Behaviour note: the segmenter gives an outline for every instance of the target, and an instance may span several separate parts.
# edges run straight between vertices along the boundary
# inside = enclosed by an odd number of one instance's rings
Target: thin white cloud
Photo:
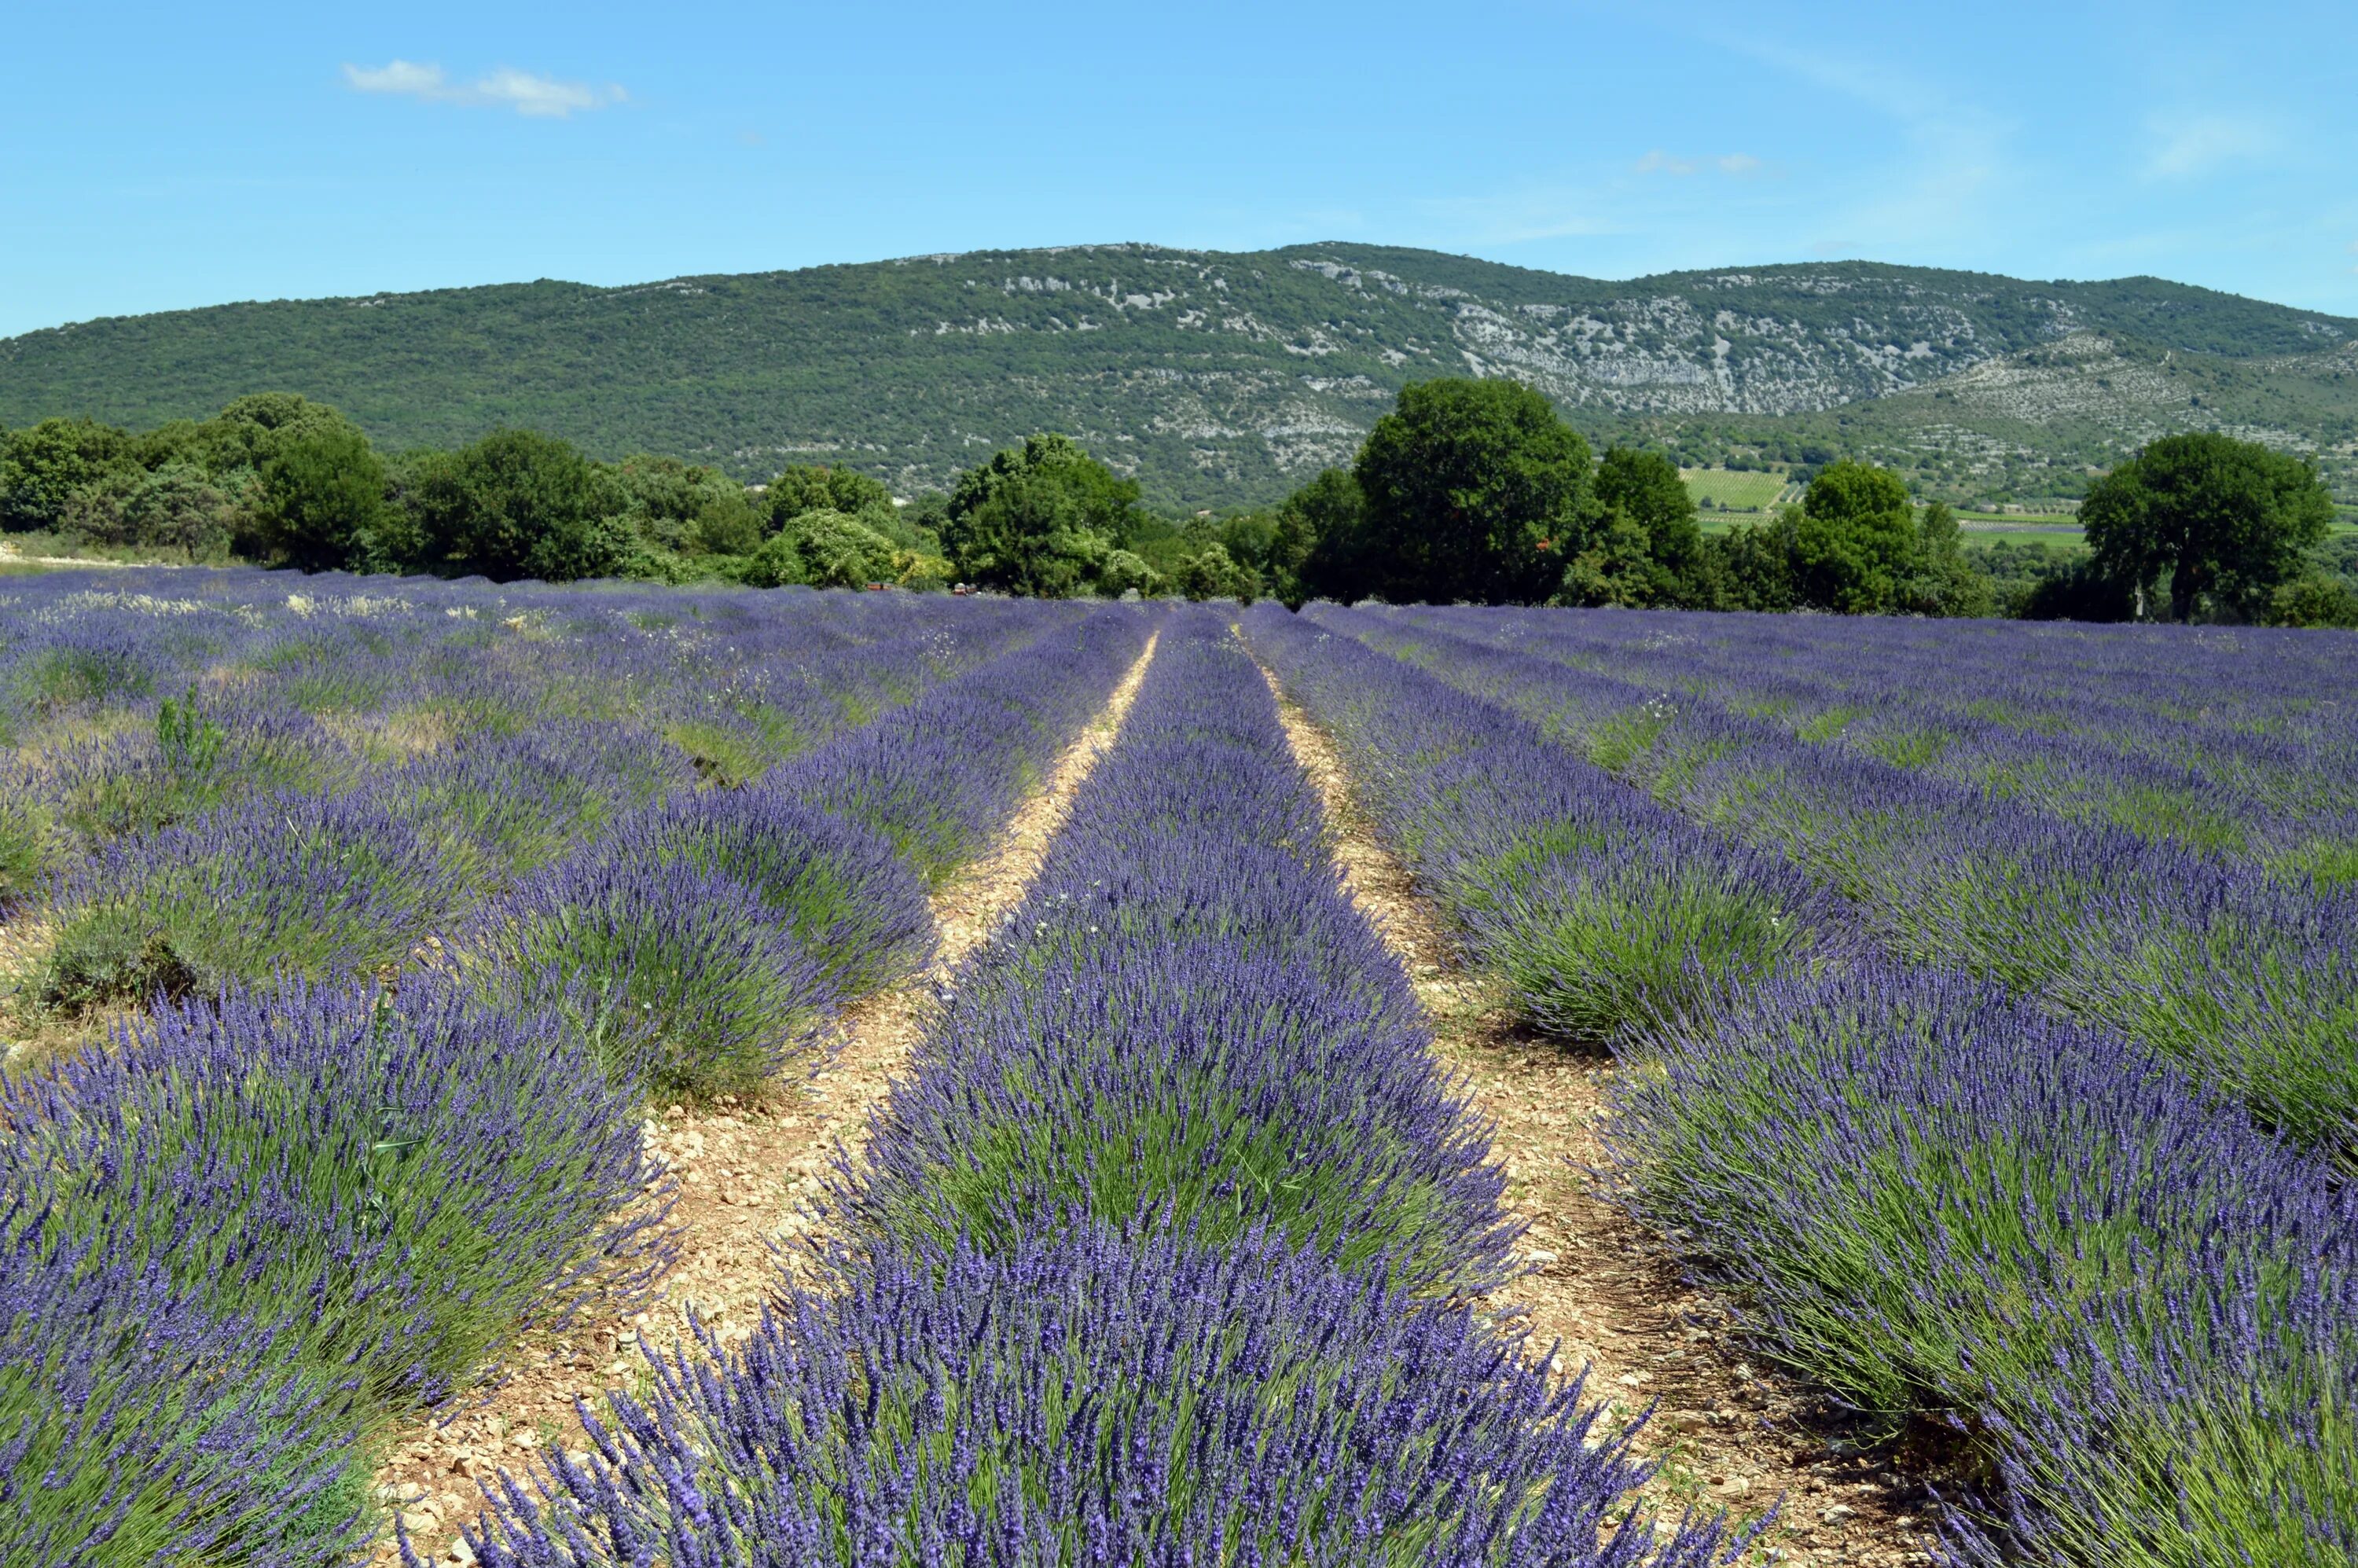
[[[360,92],[413,95],[435,100],[445,96],[449,91],[444,72],[438,65],[420,65],[395,59],[383,67],[361,67],[348,63],[342,68],[348,85]]]
[[[1731,153],[1705,159],[1672,155],[1658,147],[1649,151],[1632,165],[1632,172],[1642,175],[1661,174],[1681,178],[1693,176],[1707,164],[1721,174],[1733,178],[1747,178],[1766,172],[1768,166],[1760,158],[1746,153]]]
[[[1628,226],[1601,213],[1611,203],[1590,189],[1550,185],[1426,200],[1416,203],[1428,222],[1438,220],[1442,232],[1434,237],[1446,244],[1505,244],[1568,237],[1593,237],[1625,233]]]
[[[2281,145],[2281,139],[2272,126],[2255,119],[2214,113],[2177,116],[2157,115],[2148,118],[2147,128],[2158,143],[2145,168],[2149,178],[2183,178],[2202,176],[2234,161],[2267,156]]]
[[[1858,182],[1859,198],[1817,214],[1821,232],[1858,236],[1856,247],[1898,260],[1977,243],[1985,232],[1992,196],[2006,189],[2013,178],[2006,149],[2013,127],[1974,102],[1958,99],[1896,62],[1848,58],[1829,50],[1799,49],[1780,40],[1718,35],[1708,40],[1796,80],[1821,93],[1851,102],[1887,121],[1898,135],[1898,155],[1887,159],[1885,174]]]
[[[509,108],[527,117],[558,118],[625,102],[627,94],[619,85],[598,86],[561,81],[503,66],[471,82],[453,81],[438,65],[394,59],[382,67],[343,66],[346,83],[357,92],[408,96],[431,103]]]

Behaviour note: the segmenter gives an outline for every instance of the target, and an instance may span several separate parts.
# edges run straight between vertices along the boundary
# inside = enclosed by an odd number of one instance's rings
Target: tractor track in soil
[[[761,1104],[649,1108],[649,1145],[680,1184],[672,1219],[680,1249],[654,1300],[627,1317],[590,1311],[565,1329],[531,1332],[514,1349],[509,1374],[486,1399],[456,1400],[450,1414],[404,1424],[375,1479],[388,1519],[397,1516],[420,1560],[461,1565],[472,1560],[458,1532],[480,1509],[479,1484],[504,1469],[520,1473],[542,1448],[587,1449],[575,1401],[597,1405],[611,1393],[646,1387],[639,1338],[660,1347],[687,1336],[690,1312],[726,1346],[750,1337],[782,1268],[778,1245],[810,1236],[823,1182],[840,1148],[858,1153],[873,1108],[883,1102],[923,1031],[936,990],[1022,899],[1078,790],[1118,732],[1152,658],[1159,635],[1152,636],[1100,711],[1005,827],[994,850],[955,875],[931,897],[940,946],[925,972],[846,1008],[836,1021],[837,1050],[808,1082],[781,1086]],[[373,1559],[380,1565],[401,1561],[390,1531]]]

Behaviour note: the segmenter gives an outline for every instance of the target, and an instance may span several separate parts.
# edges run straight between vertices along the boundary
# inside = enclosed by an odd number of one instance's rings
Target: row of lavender
[[[647,1093],[745,1091],[815,1054],[827,1009],[907,970],[931,949],[926,885],[981,849],[1136,655],[1146,628],[1133,612],[1019,614],[1035,638],[738,789],[673,790],[614,813],[612,827],[451,914],[434,941],[388,954],[397,980],[353,972],[350,950],[332,952],[316,983],[287,974],[285,936],[247,939],[255,963],[278,962],[276,977],[194,988],[61,1068],[7,1080],[0,1161],[0,1555],[35,1564],[194,1562],[308,1564],[351,1561],[373,1530],[367,1488],[374,1443],[394,1418],[439,1403],[483,1372],[525,1326],[558,1320],[590,1294],[611,1304],[650,1287],[669,1259],[668,1184],[640,1141]],[[152,848],[192,828],[154,835],[127,866],[195,865],[179,884],[222,899],[237,886],[223,871]],[[548,772],[523,781],[563,794],[600,756],[551,752]],[[231,913],[302,909],[300,884]],[[363,783],[333,805],[406,798]],[[373,868],[364,851],[335,860],[353,881]],[[234,856],[235,835],[200,838]],[[68,901],[64,929],[90,907]],[[485,769],[485,792],[513,783]]]
[[[545,860],[569,834],[598,831],[614,808],[687,781],[741,782],[1056,623],[1053,608],[959,600],[924,605],[905,596],[629,593],[327,578],[297,579],[260,573],[61,573],[16,581],[0,593],[0,900],[21,899],[85,856],[268,795],[339,797],[415,762],[420,765],[391,796],[421,795],[412,825],[481,864],[454,867],[457,881]],[[542,784],[582,747],[598,759],[585,788],[501,811],[483,788],[512,769]]]
[[[1401,653],[1451,683],[1535,719],[1552,734],[1675,810],[1794,864],[1844,897],[1847,925],[1884,950],[1920,964],[1960,966],[2062,1016],[2127,1036],[2305,1145],[2347,1156],[2358,1140],[2358,884],[2320,885],[2107,824],[2072,818],[1807,739],[1714,701],[1677,695],[1457,633],[1468,613],[1367,612],[1315,609],[1319,622]]]
[[[2260,864],[2285,877],[2325,886],[2358,879],[2358,709],[2345,694],[2358,635],[2258,630],[2052,627],[2018,623],[1873,622],[1865,626],[1771,616],[1655,615],[1574,618],[1537,612],[1442,611],[1402,612],[1409,620],[1765,720],[1794,736],[2060,815]]]
[[[1654,1523],[1634,1506],[1645,1472],[1572,1387],[1557,1389],[1466,1301],[1504,1272],[1511,1233],[1484,1135],[1432,1066],[1407,979],[1339,883],[1318,798],[1288,748],[1271,694],[1225,624],[1206,611],[1171,619],[1120,738],[1088,779],[1022,905],[946,986],[906,1078],[875,1119],[865,1155],[838,1170],[831,1205],[839,1239],[815,1287],[790,1289],[741,1351],[711,1341],[655,1360],[652,1398],[617,1400],[592,1426],[598,1452],[503,1484],[500,1509],[472,1546],[496,1568],[581,1568],[626,1563],[1301,1564],[1720,1564],[1736,1550],[1716,1525]]]
[[[1526,719],[1347,635],[1366,618],[1254,611],[1247,625],[1284,683],[1341,744],[1384,831],[1455,915],[1468,952],[1501,974],[1536,1022],[1570,1037],[1611,1039],[1628,1057],[1611,1138],[1625,1201],[1710,1257],[1774,1354],[1895,1430],[1929,1418],[1952,1423],[2001,1479],[2005,1510],[1957,1509],[1949,1550],[1960,1561],[1996,1561],[2007,1552],[2075,1564],[2340,1563],[2358,1549],[2358,1267],[2353,1268],[2353,1199],[2331,1167],[2260,1131],[2167,1062],[2098,1027],[2075,1025],[1939,965],[1896,962],[1871,914],[1776,854],[1707,827],[1626,784]],[[1468,653],[1451,672],[1487,690],[1498,667]],[[1600,729],[1660,718],[1617,708],[1595,713]]]

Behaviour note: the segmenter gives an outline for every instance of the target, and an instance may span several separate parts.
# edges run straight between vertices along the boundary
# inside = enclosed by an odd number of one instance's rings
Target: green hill
[[[1402,382],[1439,373],[1510,374],[1541,388],[1593,437],[1661,441],[1691,466],[1862,454],[1901,466],[1929,492],[1964,501],[2075,495],[2089,470],[2168,429],[2221,428],[2324,457],[2345,497],[2358,493],[2358,323],[2148,278],[2072,284],[1860,263],[1780,265],[1603,282],[1421,251],[1334,243],[1237,254],[1124,244],[977,253],[607,288],[548,282],[340,299],[245,304],[83,323],[0,341],[0,425],[76,412],[140,427],[207,413],[244,391],[287,388],[338,405],[389,446],[458,443],[501,423],[539,426],[610,457],[643,449],[710,460],[752,478],[794,460],[851,463],[906,491],[937,485],[981,454],[1040,427],[1069,431],[1174,508],[1268,500],[1350,453]]]

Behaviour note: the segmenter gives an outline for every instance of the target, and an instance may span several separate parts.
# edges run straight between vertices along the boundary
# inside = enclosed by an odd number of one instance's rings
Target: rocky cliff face
[[[707,457],[753,476],[790,460],[851,461],[909,489],[938,484],[987,450],[1038,428],[1065,429],[1141,479],[1156,500],[1188,505],[1270,499],[1323,466],[1344,461],[1402,383],[1436,374],[1509,375],[1540,388],[1594,436],[1671,441],[1701,460],[1749,445],[1878,455],[1967,485],[2039,470],[2060,483],[2167,428],[2229,427],[2332,458],[2358,438],[2358,324],[2149,279],[2066,285],[1868,264],[1774,266],[1602,282],[1411,250],[1335,244],[1234,254],[1128,244],[975,253],[608,289],[557,283],[249,306],[90,323],[0,342],[0,422],[82,410],[137,425],[204,413],[244,391],[282,386],[336,402],[392,444],[460,441],[502,421],[539,425],[612,455],[639,448]]]

